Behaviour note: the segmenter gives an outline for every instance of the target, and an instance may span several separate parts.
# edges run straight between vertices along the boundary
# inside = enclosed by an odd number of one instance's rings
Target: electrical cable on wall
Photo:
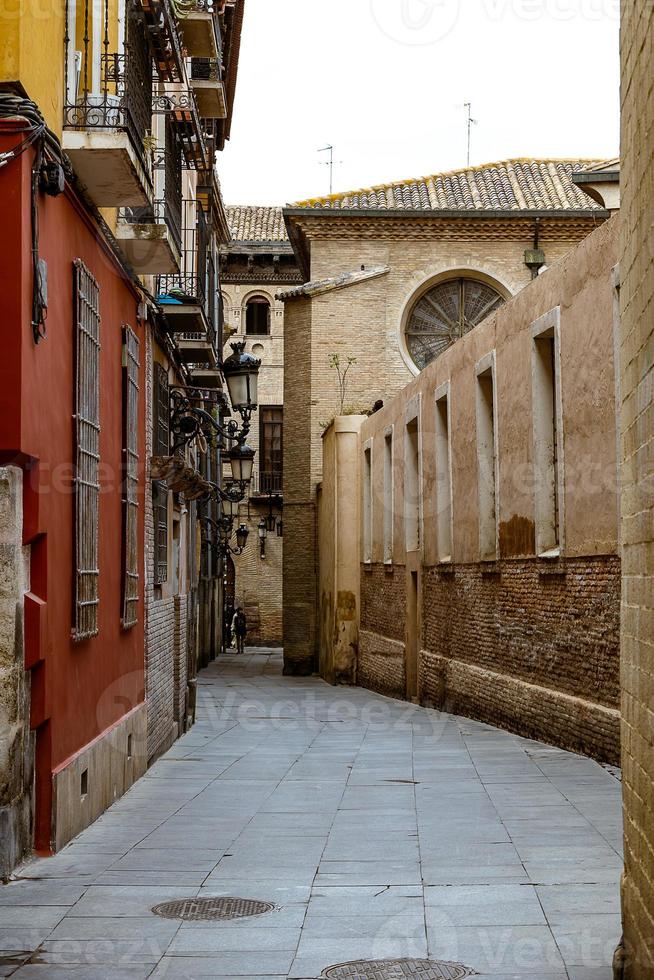
[[[27,134],[17,146],[0,154],[0,169],[17,159],[32,146],[36,147],[31,179],[31,247],[32,269],[32,305],[31,322],[35,344],[46,336],[45,322],[47,315],[47,268],[39,256],[39,229],[38,196],[40,191],[54,197],[63,192],[65,184],[65,173],[60,149],[55,137],[48,129],[44,119],[37,107],[31,100],[16,95],[2,94],[0,98],[0,119],[23,120],[23,125],[16,130]]]

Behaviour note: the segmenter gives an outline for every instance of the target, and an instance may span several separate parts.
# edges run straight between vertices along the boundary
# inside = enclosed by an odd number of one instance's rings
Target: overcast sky
[[[281,204],[329,192],[329,174],[318,149],[330,142],[335,146],[334,192],[466,166],[466,102],[472,102],[472,165],[513,157],[614,157],[619,149],[618,0],[246,0],[245,20],[231,139],[218,161],[225,200],[229,204]]]

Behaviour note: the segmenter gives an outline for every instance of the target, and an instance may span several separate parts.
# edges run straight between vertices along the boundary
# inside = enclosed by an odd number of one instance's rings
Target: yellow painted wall
[[[30,98],[38,105],[48,125],[57,135],[61,135],[63,108],[63,77],[65,10],[64,0],[6,0],[0,12],[0,82],[20,82]]]

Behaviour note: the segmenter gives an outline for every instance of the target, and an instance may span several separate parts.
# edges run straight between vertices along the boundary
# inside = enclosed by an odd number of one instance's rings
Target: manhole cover
[[[190,898],[162,903],[152,908],[153,912],[161,917],[188,920],[208,920],[231,919],[260,915],[273,910],[275,906],[271,903],[254,900],[229,897],[218,897],[216,898]]]
[[[414,980],[461,980],[475,975],[474,971],[461,964],[433,960],[417,959],[392,959],[394,960],[354,961],[333,966],[324,970],[322,976],[331,980],[401,980],[408,977]]]

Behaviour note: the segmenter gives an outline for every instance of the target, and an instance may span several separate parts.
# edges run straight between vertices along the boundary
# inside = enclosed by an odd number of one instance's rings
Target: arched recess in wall
[[[260,293],[256,293],[246,298],[244,309],[245,325],[245,333],[249,336],[262,336],[269,335],[271,328],[272,310],[270,298]]]
[[[412,373],[416,375],[457,340],[501,306],[511,297],[512,293],[506,285],[481,270],[465,268],[448,270],[429,278],[407,299],[401,317],[399,342],[402,356]]]

